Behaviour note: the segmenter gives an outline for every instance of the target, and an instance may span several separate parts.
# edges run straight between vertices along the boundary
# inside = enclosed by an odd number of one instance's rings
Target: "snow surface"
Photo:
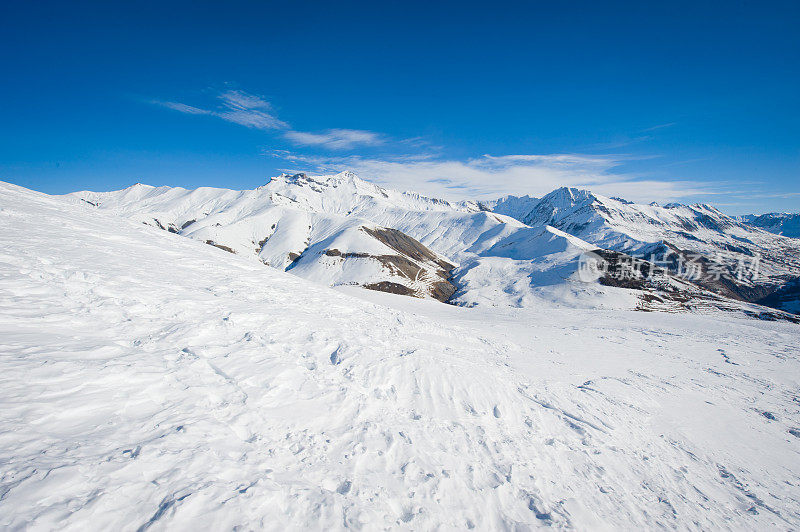
[[[673,314],[536,307],[524,309],[467,308],[344,287],[336,291],[198,242],[112,215],[77,201],[50,197],[7,184],[0,186],[0,528],[151,530],[180,529],[517,529],[548,527],[587,529],[793,529],[800,526],[800,329],[797,325],[740,318],[730,314]]]

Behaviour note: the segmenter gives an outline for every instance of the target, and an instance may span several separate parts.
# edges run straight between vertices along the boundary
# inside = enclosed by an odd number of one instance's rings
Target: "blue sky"
[[[560,185],[581,186],[638,201],[709,202],[730,213],[800,210],[800,8],[799,2],[494,2],[323,2],[141,2],[4,2],[0,8],[0,98],[0,179],[50,193],[121,188],[134,183],[252,188],[285,169],[318,172],[350,169],[378,183],[450,198],[491,197],[509,193],[541,195]]]

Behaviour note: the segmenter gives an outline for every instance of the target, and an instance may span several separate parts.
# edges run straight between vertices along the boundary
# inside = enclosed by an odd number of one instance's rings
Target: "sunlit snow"
[[[265,266],[260,262],[99,210],[76,199],[56,198],[0,183],[0,528],[81,530],[298,529],[518,529],[554,526],[584,529],[790,529],[800,527],[800,327],[786,322],[765,322],[730,313],[653,313],[548,306],[545,300],[527,308],[462,307],[345,287],[335,290]]]

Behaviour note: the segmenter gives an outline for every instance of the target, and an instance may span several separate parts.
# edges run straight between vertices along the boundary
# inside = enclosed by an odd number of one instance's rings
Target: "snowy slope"
[[[549,307],[554,305],[576,308],[621,309],[636,309],[645,311],[694,312],[722,311],[742,313],[760,319],[773,320],[777,319],[800,323],[797,313],[798,285],[791,283],[772,295],[773,301],[764,301],[777,310],[719,295],[647,261],[619,252],[600,249],[576,237],[549,226],[519,229],[455,271],[452,282],[458,288],[451,298],[453,303],[469,306]],[[632,276],[631,263],[635,263],[638,274]]]
[[[585,252],[596,250],[595,246],[551,227],[536,229],[527,227],[517,231],[480,253],[478,257],[456,271],[454,283],[458,288],[453,297],[455,303],[466,305],[528,307],[551,303],[589,307],[636,308],[639,294],[633,291],[602,287],[598,284],[581,282],[578,278],[580,261]]]
[[[780,235],[793,238],[800,238],[800,214],[790,213],[766,213],[768,214],[758,215],[751,214],[736,217],[737,220],[752,226]]]
[[[69,530],[264,529],[518,529],[544,527],[591,529],[791,529],[800,526],[800,419],[795,398],[800,381],[797,325],[741,319],[730,315],[680,315],[557,309],[471,309],[365,291],[377,304],[338,293],[239,256],[83,205],[1,184],[0,201],[0,528]]]
[[[454,291],[446,280],[453,265],[410,238],[401,236],[387,241],[385,229],[361,218],[345,215],[355,194],[338,194],[342,174],[332,177],[329,189],[334,194],[289,194],[277,181],[284,179],[300,180],[302,176],[283,176],[267,187],[247,191],[207,188],[193,190],[137,184],[127,189],[110,193],[81,192],[73,195],[92,205],[118,213],[138,221],[214,245],[232,253],[258,257],[265,264],[334,286],[353,284],[370,287],[388,286],[390,291],[402,290],[409,295],[446,299]],[[419,196],[407,195],[410,203],[425,203]],[[375,186],[359,180],[368,194]]]
[[[201,239],[208,235],[231,240],[234,246],[248,247],[253,239],[239,235],[239,242],[224,233],[226,227],[244,221],[249,225],[256,225],[253,219],[270,215],[254,232],[258,235],[268,235],[272,225],[288,213],[306,217],[309,223],[321,219],[356,220],[402,231],[438,253],[457,261],[461,260],[465,249],[470,248],[473,252],[490,243],[483,240],[497,237],[492,231],[524,227],[521,223],[509,217],[488,213],[469,203],[453,204],[443,200],[389,190],[360,179],[349,171],[334,175],[309,177],[305,174],[283,175],[271,179],[269,183],[254,190],[237,191],[206,188],[191,190],[175,187],[154,187],[138,184],[124,190],[102,193],[84,191],[71,194],[99,207],[152,225],[171,226],[180,233]],[[301,247],[308,234],[307,226],[297,239]],[[197,234],[201,228],[209,233]]]

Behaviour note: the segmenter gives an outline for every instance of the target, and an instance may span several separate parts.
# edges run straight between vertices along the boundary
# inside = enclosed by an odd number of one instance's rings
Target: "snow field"
[[[721,314],[672,315],[538,307],[527,309],[469,309],[354,289],[335,291],[215,248],[70,202],[3,184],[0,195],[0,527],[14,529],[255,529],[517,529],[547,527],[590,529],[680,528],[789,529],[800,525],[800,438],[799,367],[800,328],[793,324],[760,322]]]

